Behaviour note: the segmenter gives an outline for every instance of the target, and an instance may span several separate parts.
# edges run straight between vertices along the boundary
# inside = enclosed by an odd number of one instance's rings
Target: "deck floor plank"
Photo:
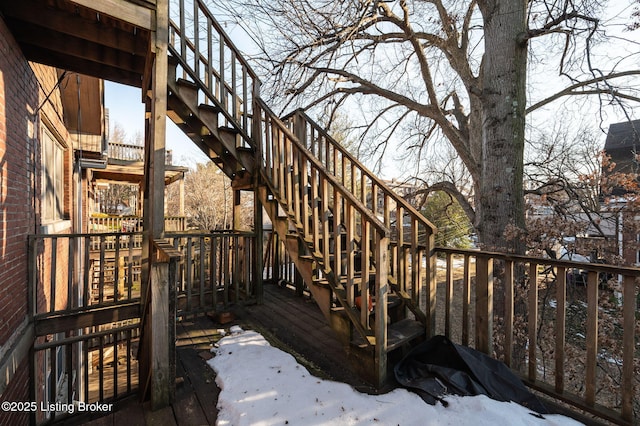
[[[188,385],[199,403],[206,420],[211,424],[215,423],[218,411],[216,407],[219,391],[215,383],[215,375],[212,369],[207,365],[205,360],[195,350],[179,348],[179,353],[180,367],[184,373],[183,377],[185,382],[184,387],[188,387],[186,383],[188,381]]]
[[[186,425],[184,426],[199,425],[207,425],[209,422],[203,411],[198,399],[195,393],[192,392],[185,395],[181,398],[175,401],[172,406],[178,426]]]
[[[143,408],[142,404],[137,403],[133,403],[127,405],[121,409],[113,413],[113,426],[120,426],[124,425],[131,426],[145,426],[147,425]]]

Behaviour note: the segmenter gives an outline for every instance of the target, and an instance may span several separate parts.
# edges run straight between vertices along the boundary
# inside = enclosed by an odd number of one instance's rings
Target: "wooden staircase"
[[[392,354],[432,334],[434,309],[426,301],[431,292],[433,226],[412,207],[363,166],[302,111],[297,111],[283,120],[279,119],[259,97],[259,80],[201,0],[176,0],[171,13],[170,39],[168,115],[230,178],[251,182],[277,233],[316,302],[344,345],[349,358],[364,377],[380,387],[385,383]]]

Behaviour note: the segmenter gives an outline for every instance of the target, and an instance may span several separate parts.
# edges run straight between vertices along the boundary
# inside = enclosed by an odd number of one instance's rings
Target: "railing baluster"
[[[292,173],[293,197],[293,210],[295,226],[297,227],[301,225],[303,220],[301,212],[301,193],[302,189],[300,183],[300,165],[301,157],[298,150],[294,147],[292,147],[292,155],[293,159],[292,163],[293,169]]]
[[[622,418],[627,421],[632,422],[634,415],[633,411],[634,391],[634,376],[637,377],[634,373],[634,353],[636,346],[635,342],[636,316],[636,305],[637,301],[635,289],[636,283],[636,278],[629,276],[624,276],[622,284],[623,296],[623,350],[622,357],[623,361],[622,372],[622,384],[621,388],[622,394]]]
[[[493,258],[486,256],[478,256],[476,259],[476,316],[475,333],[476,349],[487,354],[492,354],[492,331],[493,309]]]
[[[192,237],[188,236],[186,240],[186,258],[184,259],[186,263],[186,274],[187,300],[186,307],[187,311],[191,312],[192,308],[193,277],[193,264],[192,241]]]
[[[446,253],[446,278],[445,287],[446,285],[445,294],[445,336],[451,339],[451,314],[453,294],[453,253]]]
[[[341,233],[342,223],[342,198],[340,193],[336,192],[334,195],[334,206],[333,225],[334,237],[333,235],[334,243],[334,272],[338,277],[342,276],[342,237]]]
[[[370,295],[369,292],[370,268],[370,255],[371,257],[370,245],[371,231],[370,222],[363,217],[361,217],[362,224],[361,255],[361,282],[360,286],[361,294],[360,304],[361,306],[361,324],[365,329],[369,329],[369,314],[368,303]],[[378,321],[385,321],[385,319],[378,318]],[[376,298],[380,295],[376,294]]]
[[[320,225],[319,208],[318,204],[319,202],[319,183],[317,179],[317,171],[314,169],[310,169],[311,175],[312,209],[312,226],[313,244],[314,250],[319,251],[320,247],[319,242],[320,228],[319,223]]]
[[[118,395],[118,337],[118,333],[117,331],[112,334],[113,342],[113,393],[112,398],[116,399]]]
[[[131,393],[132,385],[132,377],[131,354],[132,346],[131,348],[132,333],[132,329],[128,329],[126,332],[126,357],[125,355],[126,363],[126,374],[127,378],[126,382],[127,394]]]
[[[210,92],[215,96],[216,92],[216,86],[213,81],[214,74],[212,61],[214,57],[213,52],[213,42],[212,27],[211,18],[207,15],[207,47],[206,70],[207,76],[206,81],[206,85]]]
[[[74,286],[75,279],[74,274],[74,263],[76,262],[74,246],[75,246],[75,239],[67,238],[67,279],[67,299],[66,308],[70,309],[74,307]]]
[[[119,298],[120,280],[120,265],[121,259],[120,255],[121,235],[117,234],[119,235],[115,235],[115,254],[113,263],[114,267],[113,297],[114,303],[117,303]]]
[[[346,258],[347,262],[346,267],[346,278],[347,302],[349,306],[354,306],[354,301],[355,297],[354,292],[355,262],[356,249],[355,234],[355,213],[352,205],[349,201],[345,201],[346,207],[345,212],[346,216],[345,220],[346,230]]]
[[[193,22],[192,26],[193,30],[193,42],[194,58],[193,69],[198,79],[200,75],[200,52],[199,21],[199,1],[193,1]]]
[[[464,255],[463,278],[462,303],[462,332],[461,341],[462,345],[467,346],[469,345],[469,310],[471,302],[471,280],[470,255],[466,254]]]
[[[529,352],[528,363],[528,379],[531,381],[535,381],[537,376],[537,358],[536,354],[538,344],[537,340],[538,320],[538,264],[532,261],[529,266],[529,290],[528,333],[529,340],[528,345]]]
[[[216,281],[217,273],[217,243],[217,237],[211,236],[210,239],[210,269],[209,273],[210,281],[210,285],[212,293],[212,308],[217,311],[217,279]]]
[[[99,257],[100,273],[99,281],[98,298],[98,304],[103,304],[104,300],[105,275],[106,265],[106,235],[100,235],[100,253]]]
[[[305,236],[309,235],[310,230],[309,227],[309,184],[308,167],[308,163],[306,159],[301,155],[301,176],[302,184],[301,182],[302,198],[302,213],[301,217],[303,229],[303,233]]]
[[[512,261],[506,260],[504,263],[504,298],[505,302],[504,331],[504,361],[507,366],[511,366],[512,361],[513,343],[513,332],[514,310],[515,291],[514,290],[514,265]]]
[[[180,0],[179,12],[180,26],[180,55],[185,62],[187,61],[186,46],[186,36],[185,31],[186,27],[185,22],[185,9],[184,0]]]
[[[414,304],[418,305],[418,300],[420,289],[420,279],[419,262],[415,261],[418,257],[419,245],[419,235],[418,231],[417,220],[412,218],[411,223],[411,246],[410,253],[412,266],[411,269],[411,293]]]
[[[221,35],[219,38],[219,67],[220,89],[220,97],[219,101],[223,106],[225,110],[228,109],[227,96],[226,90],[225,67],[225,41]]]
[[[56,292],[57,270],[57,262],[58,238],[54,236],[51,240],[51,252],[50,283],[50,304],[49,311],[53,313],[56,309]]]
[[[65,368],[67,375],[67,390],[66,388],[67,396],[67,403],[72,403],[74,394],[74,386],[78,386],[77,385],[74,380],[71,380],[73,373],[74,358],[73,353],[73,344],[68,344],[63,346],[65,353],[65,362],[66,366]]]
[[[199,246],[199,281],[198,279],[199,287],[200,303],[199,308],[202,309],[206,306],[205,297],[205,266],[206,261],[205,250],[205,245],[204,236],[198,236]]]
[[[598,272],[593,271],[589,271],[587,279],[587,310],[586,333],[586,350],[585,397],[586,403],[591,406],[595,405],[596,385],[596,373],[597,363],[598,341]]]
[[[239,106],[239,102],[237,90],[237,80],[236,55],[235,51],[231,51],[231,86],[232,96],[231,100],[232,108],[232,115],[234,119],[238,119]]]
[[[104,337],[105,336],[101,335],[98,337],[99,341],[99,348],[98,352],[99,356],[98,364],[99,372],[99,401],[103,401],[105,399],[104,390]]]
[[[561,394],[564,390],[564,385],[565,371],[564,367],[565,357],[566,325],[566,268],[561,266],[557,268],[556,279],[556,317],[555,354],[555,391]]]

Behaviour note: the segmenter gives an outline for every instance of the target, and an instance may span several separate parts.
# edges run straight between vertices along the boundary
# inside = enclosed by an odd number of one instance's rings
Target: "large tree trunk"
[[[526,0],[479,0],[479,6],[484,18],[485,51],[482,72],[482,165],[479,185],[480,189],[476,210],[479,238],[485,249],[495,251],[523,253],[526,247],[517,234],[507,235],[505,231],[510,227],[524,229],[523,165],[526,94],[525,90],[527,50],[526,44],[518,42],[526,30]],[[500,261],[494,263],[493,315],[494,326],[499,330],[504,326],[505,303],[504,266]],[[516,338],[513,353],[512,366],[518,368],[524,359],[525,342]],[[522,288],[525,284],[523,271],[518,267],[515,279],[516,288]],[[516,300],[515,314],[519,317],[526,317],[525,307]],[[505,349],[498,339],[494,344],[495,355],[502,357]]]
[[[510,225],[520,229],[524,228],[523,171],[525,113],[525,92],[527,49],[525,43],[519,43],[519,38],[526,30],[526,0],[480,0],[479,4],[484,20],[485,51],[482,72],[482,165],[477,207],[480,240],[486,249],[521,253],[525,248],[518,238],[514,239],[507,238],[505,231]]]

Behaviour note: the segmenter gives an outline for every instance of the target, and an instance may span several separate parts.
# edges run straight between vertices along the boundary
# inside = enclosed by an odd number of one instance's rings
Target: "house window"
[[[45,224],[60,221],[64,219],[64,148],[53,135],[50,130],[43,126],[42,139],[42,197],[41,201],[42,223]]]

